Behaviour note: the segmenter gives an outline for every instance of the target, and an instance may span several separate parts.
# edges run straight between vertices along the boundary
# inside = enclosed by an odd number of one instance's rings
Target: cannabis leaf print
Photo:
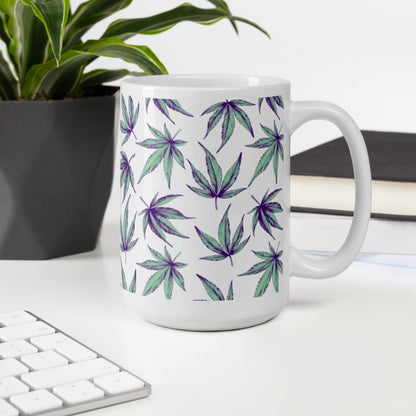
[[[280,117],[277,111],[277,106],[284,108],[284,103],[281,96],[279,95],[280,96],[265,97],[265,100],[268,105],[276,115],[280,121]],[[258,99],[259,114],[261,112],[261,108],[264,97],[262,97]]]
[[[134,107],[133,100],[131,96],[129,96],[129,106],[128,111],[123,94],[122,96],[122,119],[120,119],[120,126],[121,132],[125,135],[123,139],[122,144],[123,145],[127,142],[131,135],[132,134],[137,139],[133,130],[137,122],[139,113],[139,102],[135,111],[134,112]]]
[[[164,128],[164,133],[153,127],[148,125],[150,131],[154,135],[155,139],[150,138],[136,144],[149,149],[156,149],[154,153],[148,158],[142,172],[138,184],[147,175],[156,169],[161,162],[163,161],[164,170],[169,189],[170,189],[173,164],[174,158],[181,167],[185,169],[183,153],[177,148],[187,143],[186,141],[175,139],[180,132],[180,130],[177,131],[173,138],[165,123]]]
[[[236,230],[231,241],[231,237],[230,224],[228,214],[231,205],[230,203],[224,214],[218,228],[218,240],[202,231],[197,227],[195,225],[195,229],[203,244],[210,250],[216,254],[200,258],[204,260],[216,261],[225,260],[228,256],[230,260],[231,266],[233,266],[232,256],[240,252],[246,245],[250,238],[250,236],[241,242],[245,231],[243,225],[244,219],[244,215],[243,215],[239,225]]]
[[[135,229],[136,212],[134,218],[129,226],[129,206],[130,196],[124,210],[123,223],[120,217],[120,220],[121,243],[120,244],[121,251],[125,253],[125,258],[128,251],[131,251],[136,244],[138,239],[133,240]]]
[[[254,143],[246,146],[248,147],[262,149],[267,148],[266,152],[262,156],[259,161],[249,185],[250,186],[257,177],[264,172],[273,158],[273,167],[275,176],[275,180],[277,184],[278,168],[278,162],[279,156],[283,161],[283,146],[281,142],[285,136],[280,134],[280,131],[277,130],[276,124],[274,121],[274,130],[260,124],[263,131],[268,137],[259,139]]]
[[[152,293],[164,282],[164,290],[166,299],[171,299],[173,290],[174,282],[183,290],[185,291],[185,287],[183,275],[179,271],[179,269],[186,267],[187,264],[175,261],[181,253],[178,253],[175,258],[172,258],[165,245],[164,250],[164,255],[148,246],[148,248],[155,260],[147,260],[141,263],[136,263],[140,266],[144,268],[155,272],[148,280],[143,291],[143,296],[146,296]]]
[[[235,119],[254,137],[253,129],[248,116],[244,110],[239,107],[256,105],[244,100],[238,99],[217,103],[211,106],[204,111],[201,116],[211,113],[213,113],[210,117],[207,124],[207,130],[204,139],[205,139],[223,117],[221,136],[221,146],[218,148],[217,153],[224,147],[233,133],[235,125]]]
[[[183,196],[177,194],[164,196],[158,199],[158,193],[156,193],[149,205],[140,197],[141,200],[147,207],[138,214],[143,216],[142,224],[144,237],[146,237],[147,226],[158,237],[170,246],[173,247],[166,239],[165,233],[179,237],[188,239],[189,237],[180,233],[172,224],[170,220],[177,220],[192,219],[184,215],[179,211],[173,208],[162,206],[177,198]]]
[[[126,154],[124,151],[121,151],[120,170],[120,187],[124,187],[123,194],[123,203],[127,194],[130,184],[135,192],[134,185],[134,174],[130,164],[131,160],[135,157],[134,153],[129,160]]]
[[[207,198],[215,198],[215,208],[218,209],[218,205],[217,202],[218,198],[224,199],[234,197],[247,188],[240,188],[233,190],[229,190],[234,184],[239,174],[241,165],[242,153],[240,153],[239,157],[226,173],[223,180],[222,170],[216,159],[209,150],[199,143],[206,155],[206,166],[209,178],[209,180],[198,170],[194,166],[188,159],[188,162],[192,171],[192,175],[195,181],[200,187],[199,188],[188,185],[188,188],[198,195]]]
[[[279,246],[275,251],[269,242],[270,252],[260,251],[252,251],[258,258],[262,259],[262,261],[254,265],[246,272],[239,275],[240,276],[255,275],[264,272],[256,287],[254,297],[260,297],[264,295],[272,279],[275,292],[279,292],[279,272],[283,274],[283,264],[280,259],[283,254],[283,250],[279,251]]]
[[[281,188],[275,190],[271,193],[267,190],[260,203],[253,195],[251,195],[252,199],[258,204],[247,214],[253,214],[252,223],[253,237],[255,234],[255,230],[258,223],[274,240],[275,238],[272,234],[272,228],[280,229],[281,230],[283,229],[279,224],[275,216],[275,213],[279,213],[283,211],[283,210],[280,204],[276,202],[271,202],[277,195],[281,190]]]
[[[136,293],[136,287],[137,283],[136,270],[134,271],[134,275],[129,286],[128,287],[124,271],[122,264],[121,265],[122,281],[121,285],[123,289],[131,293]]]
[[[145,102],[146,104],[146,112],[148,112],[149,103],[152,101],[158,110],[165,116],[174,124],[175,123],[170,116],[169,109],[190,117],[193,117],[193,115],[187,112],[181,105],[178,100],[174,99],[168,99],[146,98]]]
[[[204,277],[198,274],[197,275],[197,276],[202,283],[208,295],[212,300],[217,301],[232,300],[234,299],[233,288],[233,282],[232,280],[230,284],[228,290],[227,298],[225,298],[222,292],[215,284]]]

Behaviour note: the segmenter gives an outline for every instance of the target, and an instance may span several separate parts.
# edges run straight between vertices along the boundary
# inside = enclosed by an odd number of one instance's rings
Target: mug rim
[[[290,82],[286,79],[264,75],[225,74],[169,74],[165,75],[130,76],[121,81],[121,86],[128,85],[135,85],[147,88],[168,90],[172,91],[179,90],[181,91],[198,90],[210,91],[245,90],[257,88],[267,88],[281,86],[289,86]]]

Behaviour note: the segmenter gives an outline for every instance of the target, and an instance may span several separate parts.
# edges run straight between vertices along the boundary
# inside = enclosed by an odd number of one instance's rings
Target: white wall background
[[[162,34],[154,36],[137,36],[129,42],[149,45],[165,64],[171,73],[241,73],[274,75],[292,80],[292,97],[297,100],[310,99],[320,99],[334,102],[345,108],[355,119],[362,129],[373,129],[407,131],[416,131],[416,2],[412,0],[353,0],[345,1],[323,0],[255,0],[228,0],[229,8],[236,15],[252,19],[270,32],[271,40],[247,25],[239,24],[240,36],[235,35],[228,21],[223,21],[211,26],[206,26],[185,22]],[[315,122],[304,127],[295,135],[292,146],[292,153],[338,135],[337,129],[324,122]],[[182,2],[169,0],[145,1],[134,0],[131,6],[117,14],[116,18],[129,17],[143,17],[175,7]],[[125,63],[102,58],[94,63],[94,67],[122,67]],[[88,33],[89,38],[99,37],[111,20],[107,19]],[[195,0],[191,2],[201,7],[212,7],[208,1]],[[71,1],[75,7],[82,1]]]

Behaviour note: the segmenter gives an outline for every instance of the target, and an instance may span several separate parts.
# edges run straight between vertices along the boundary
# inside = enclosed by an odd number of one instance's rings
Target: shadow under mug
[[[127,301],[145,320],[168,327],[192,330],[224,330],[253,326],[275,317],[289,300],[289,276],[324,278],[336,275],[348,267],[362,246],[370,217],[371,195],[371,175],[366,147],[359,128],[346,112],[333,104],[316,101],[293,102],[290,98],[290,85],[288,81],[271,77],[220,75],[170,75],[129,78],[124,80],[121,87],[119,132],[121,205],[121,285]],[[301,254],[290,242],[290,136],[300,126],[310,120],[329,120],[340,129],[347,142],[352,158],[356,185],[354,218],[347,238],[340,250],[327,260],[312,260]]]

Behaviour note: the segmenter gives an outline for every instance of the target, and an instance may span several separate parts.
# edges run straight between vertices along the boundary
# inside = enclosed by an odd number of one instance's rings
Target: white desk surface
[[[212,415],[353,416],[357,415],[416,416],[416,268],[400,268],[356,262],[339,277],[320,281],[291,278],[291,302],[278,317],[267,323],[250,329],[218,333],[201,333],[170,330],[144,322],[124,306],[120,294],[119,236],[118,232],[117,201],[113,195],[106,217],[99,248],[93,252],[50,261],[0,261],[0,311],[29,310],[150,382],[154,391],[149,398],[87,413],[95,416]]]

